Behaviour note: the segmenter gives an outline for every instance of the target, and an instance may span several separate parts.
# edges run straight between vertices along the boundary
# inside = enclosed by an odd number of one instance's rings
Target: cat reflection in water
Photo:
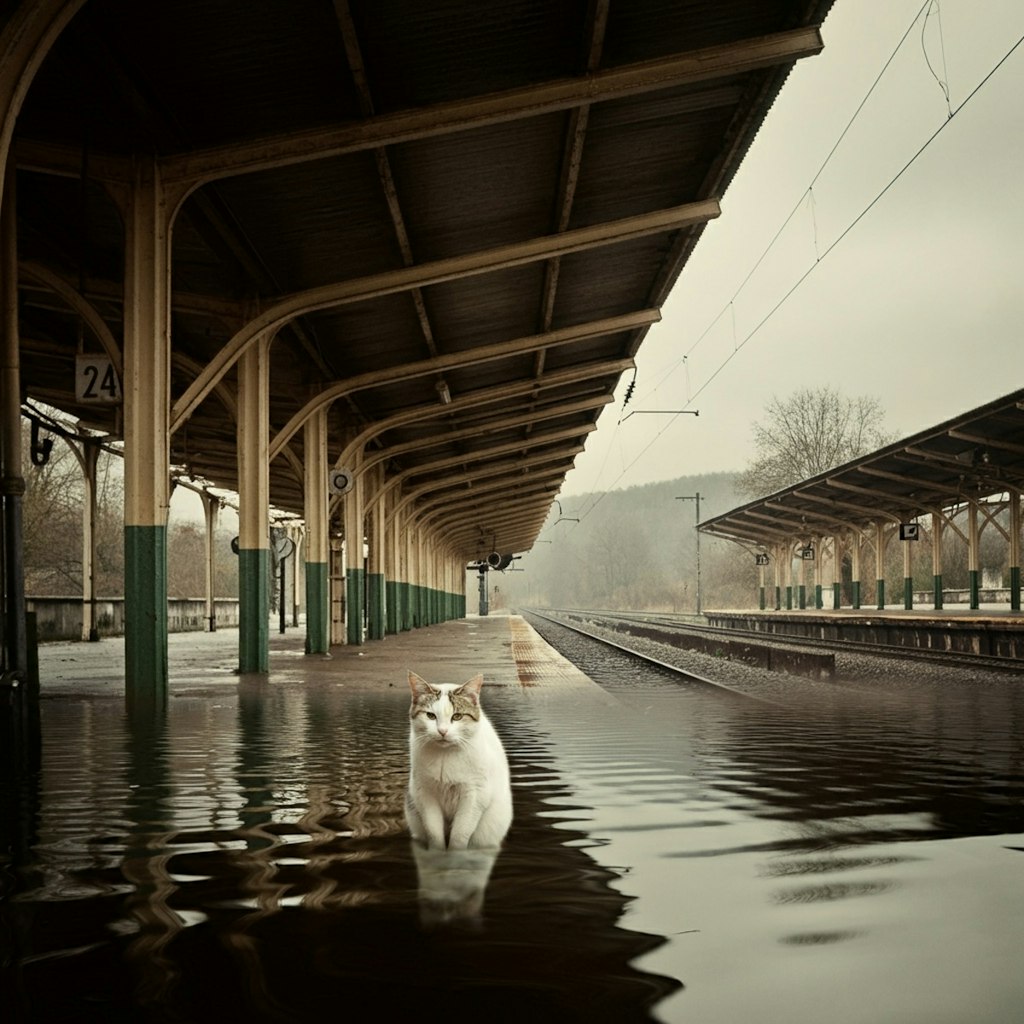
[[[461,686],[431,684],[410,671],[408,680],[412,693],[410,712],[410,771],[405,810],[418,872],[421,923],[428,926],[456,923],[479,924],[485,890],[496,856],[512,820],[512,803],[508,763],[502,743],[479,703],[483,677],[478,675]]]

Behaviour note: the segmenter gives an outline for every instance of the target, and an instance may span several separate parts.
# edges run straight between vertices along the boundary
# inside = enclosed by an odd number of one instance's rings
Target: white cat
[[[512,802],[508,762],[500,739],[480,706],[479,694],[484,680],[480,674],[459,687],[449,684],[433,686],[413,672],[408,672],[412,698],[410,710],[410,773],[406,804],[407,823],[414,840],[431,850],[498,849],[512,820]]]

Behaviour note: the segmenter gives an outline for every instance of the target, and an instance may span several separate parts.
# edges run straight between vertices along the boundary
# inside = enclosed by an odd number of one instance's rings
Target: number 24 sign
[[[102,355],[76,356],[76,371],[75,380],[76,400],[85,403],[119,403],[122,399],[120,382],[109,357]]]

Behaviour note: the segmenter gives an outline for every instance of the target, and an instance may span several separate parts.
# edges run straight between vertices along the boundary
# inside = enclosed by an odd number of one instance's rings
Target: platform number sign
[[[812,545],[807,545],[801,549],[800,554],[802,559],[806,561],[813,561],[815,557],[814,549]]]
[[[919,540],[919,524],[915,523],[901,523],[899,527],[899,536],[900,540],[915,541]]]
[[[755,564],[759,566],[765,566],[769,565],[770,561],[769,555],[764,553],[759,553],[755,555]]]
[[[123,399],[120,382],[110,358],[104,355],[78,355],[76,359],[75,391],[77,401],[83,403],[118,404]]]

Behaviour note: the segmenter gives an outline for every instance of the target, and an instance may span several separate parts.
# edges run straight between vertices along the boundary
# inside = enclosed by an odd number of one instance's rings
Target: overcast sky
[[[823,27],[824,52],[797,64],[723,199],[721,217],[709,225],[638,356],[637,390],[623,412],[624,376],[616,405],[607,408],[563,487],[562,497],[707,472],[741,470],[750,459],[751,426],[773,394],[785,398],[799,389],[830,385],[849,397],[876,397],[887,410],[883,428],[903,437],[1024,386],[1024,44],[993,70],[1024,34],[1024,2],[1018,0],[890,0],[837,0]],[[633,409],[699,410],[699,416],[637,415],[620,419]],[[936,137],[876,203],[870,205],[937,130]],[[749,274],[792,213],[784,232],[746,283]],[[909,34],[876,87],[872,86],[909,28]],[[770,311],[807,275],[777,310]]]

